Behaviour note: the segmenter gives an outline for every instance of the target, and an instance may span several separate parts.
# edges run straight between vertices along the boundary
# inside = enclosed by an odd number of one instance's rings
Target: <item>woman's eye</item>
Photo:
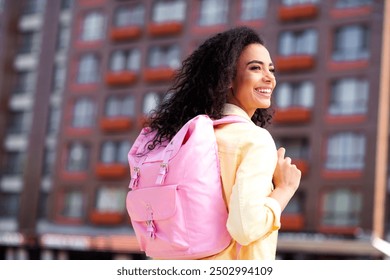
[[[259,66],[253,66],[249,69],[252,70],[261,70],[261,67]]]
[[[274,74],[276,73],[276,70],[274,69],[269,69],[270,72]]]

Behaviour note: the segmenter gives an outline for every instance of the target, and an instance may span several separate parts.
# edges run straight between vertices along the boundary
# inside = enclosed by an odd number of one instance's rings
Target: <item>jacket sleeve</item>
[[[277,159],[277,154],[274,141],[269,133],[264,129],[257,129],[250,137],[243,137],[240,144],[239,163],[235,181],[229,203],[229,214],[227,222],[227,228],[233,239],[245,246],[257,240],[265,238],[274,231],[280,229],[280,223],[281,207],[277,201],[269,196],[273,188],[272,181]]]

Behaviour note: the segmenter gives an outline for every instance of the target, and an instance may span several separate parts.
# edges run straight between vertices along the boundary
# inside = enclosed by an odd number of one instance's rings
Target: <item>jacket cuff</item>
[[[273,198],[269,197],[267,197],[265,203],[265,207],[266,205],[269,209],[270,208],[274,215],[274,223],[273,227],[274,230],[278,230],[281,226],[280,220],[281,216],[281,212],[282,212],[280,204]]]

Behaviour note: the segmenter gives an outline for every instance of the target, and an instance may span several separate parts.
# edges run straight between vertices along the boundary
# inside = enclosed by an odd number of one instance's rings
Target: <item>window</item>
[[[105,106],[105,114],[107,117],[128,116],[135,116],[135,101],[133,96],[119,97],[114,96],[110,96],[107,100]]]
[[[33,91],[35,86],[36,73],[33,71],[21,71],[16,73],[16,83],[14,91],[15,94],[21,94]]]
[[[275,96],[275,102],[278,108],[300,107],[309,108],[313,107],[314,99],[314,87],[313,83],[309,82],[293,83],[289,83],[285,82],[278,85],[277,90]]]
[[[52,86],[52,90],[58,90],[63,88],[65,83],[66,73],[66,69],[65,65],[56,64],[54,67],[53,76]]]
[[[282,0],[282,4],[285,6],[291,6],[303,4],[310,4],[310,3],[314,4],[318,2],[318,0]]]
[[[39,50],[40,40],[40,33],[35,31],[28,31],[30,32],[25,32],[20,34],[20,39],[19,54],[26,54],[34,52],[36,52]]]
[[[56,46],[57,50],[64,50],[68,48],[70,40],[70,34],[71,36],[70,30],[70,26],[62,25],[60,25],[57,34],[57,41]]]
[[[134,49],[130,50],[119,50],[115,51],[111,54],[110,61],[110,70],[116,72],[122,71],[126,70],[135,71],[139,70],[140,66],[141,56],[139,49]]]
[[[59,130],[60,120],[61,116],[61,112],[60,108],[56,107],[50,107],[48,122],[48,127],[47,132],[48,134],[52,134],[58,132]]]
[[[154,22],[159,23],[171,21],[177,21],[181,22],[185,19],[186,9],[186,2],[183,0],[172,0],[168,1],[164,0],[159,0],[161,1],[156,2],[153,8],[153,13],[152,18]]]
[[[116,148],[114,142],[110,141],[109,142],[105,142],[102,146],[101,153],[101,162],[108,164],[114,163],[115,161],[115,152]]]
[[[98,81],[99,71],[99,61],[96,55],[92,54],[86,54],[81,57],[79,67],[78,75],[77,77],[78,83],[83,84],[94,83]]]
[[[305,138],[283,138],[281,139],[277,139],[276,142],[277,147],[285,147],[286,149],[286,156],[288,156],[294,159],[307,159],[308,157],[308,153],[309,147],[308,140]]]
[[[332,115],[346,115],[361,114],[365,114],[367,110],[369,89],[367,80],[365,80],[354,78],[346,78],[335,81],[332,86],[331,99],[330,98],[329,113]]]
[[[8,130],[7,133],[10,134],[23,134],[27,133],[30,127],[31,121],[31,112],[29,111],[11,111],[9,114],[8,126]]]
[[[180,49],[178,45],[172,45],[168,46],[155,46],[150,49],[149,54],[149,66],[153,68],[162,67],[168,67],[176,69],[180,66]]]
[[[292,32],[290,31],[282,32],[280,37],[279,44],[279,53],[284,56],[298,55],[305,54],[311,55],[317,53],[317,31],[312,29],[308,29],[301,32]]]
[[[360,214],[362,207],[362,198],[361,194],[357,193],[345,188],[341,189],[337,189],[324,195],[324,198],[322,224],[326,226],[358,226],[360,222]]]
[[[348,8],[361,6],[373,4],[371,3],[374,1],[370,0],[337,0],[336,4],[336,8]]]
[[[74,142],[70,144],[68,152],[67,170],[73,172],[87,171],[86,170],[88,166],[89,156],[89,149],[86,144],[85,144],[78,142]]]
[[[118,27],[122,27],[136,25],[136,26],[143,25],[144,21],[144,16],[145,12],[144,7],[143,5],[138,5],[136,6],[122,6],[116,9],[114,16],[114,26]]]
[[[227,0],[201,0],[200,13],[199,25],[204,26],[223,24],[227,23],[228,15],[228,10],[229,4]]]
[[[152,110],[156,108],[156,106],[160,103],[161,99],[160,95],[156,94],[158,93],[150,92],[145,95],[143,103],[143,112],[145,115],[149,115]]]
[[[267,12],[268,4],[268,0],[242,0],[241,9],[241,20],[248,21],[252,20],[256,20],[264,18]]]
[[[61,214],[66,217],[71,218],[81,218],[83,214],[83,196],[81,191],[76,190],[72,190],[65,193],[64,198],[64,206]]]
[[[61,10],[67,10],[71,9],[71,8],[73,4],[73,0],[61,0]]]
[[[47,176],[52,174],[54,169],[56,154],[54,149],[52,149],[46,148],[44,152],[43,165],[42,171],[42,175]]]
[[[360,170],[364,168],[365,149],[366,139],[364,135],[356,133],[350,132],[342,132],[336,134],[332,136],[328,139],[327,151],[326,168],[329,170]]]
[[[80,98],[75,102],[73,114],[73,119],[72,126],[78,128],[85,128],[90,127],[94,125],[94,104],[90,99],[86,98]]]
[[[117,150],[117,161],[123,164],[127,164],[128,163],[128,159],[127,156],[131,148],[131,143],[128,141],[120,141],[122,142],[118,143]]]
[[[120,98],[119,98],[112,96],[108,98],[105,104],[105,115],[108,117],[113,117],[118,116],[119,113],[121,109],[121,102]]]
[[[289,202],[283,212],[285,214],[302,214],[303,210],[302,211],[303,201],[303,196],[299,193],[295,193],[294,195]]]
[[[102,187],[98,189],[96,200],[96,209],[100,212],[124,212],[125,208],[126,194],[126,190],[110,187]]]
[[[94,41],[103,39],[104,33],[104,17],[102,13],[94,11],[87,14],[86,15],[83,22],[82,32],[81,39],[84,41]]]
[[[23,8],[22,13],[26,15],[30,14],[34,14],[43,12],[45,8],[46,0],[26,0]]]
[[[45,192],[40,192],[39,196],[38,211],[38,219],[48,219],[50,209],[49,208],[49,193]]]
[[[127,164],[127,155],[131,147],[130,142],[128,141],[107,141],[103,143],[101,150],[101,162],[107,164],[118,163]]]
[[[25,152],[17,151],[7,151],[5,155],[5,163],[4,174],[12,176],[15,176],[22,175],[24,170],[25,160],[25,156],[26,156]]]
[[[128,96],[123,99],[122,100],[122,107],[120,111],[122,116],[135,116],[135,101],[133,97],[134,96]]]
[[[367,59],[369,56],[369,50],[368,46],[369,42],[369,33],[368,28],[360,25],[352,25],[348,26],[344,26],[338,29],[335,33],[334,47],[333,56],[333,60],[338,61],[347,61],[363,59]]]
[[[10,193],[0,192],[0,217],[5,218],[17,218],[20,206],[19,202],[20,196],[19,194],[15,193]]]

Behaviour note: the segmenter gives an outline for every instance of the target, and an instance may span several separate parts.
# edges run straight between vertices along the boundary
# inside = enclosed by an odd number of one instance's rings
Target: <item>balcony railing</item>
[[[175,70],[169,67],[160,67],[156,68],[149,68],[143,71],[145,72],[143,73],[145,81],[150,82],[154,82],[169,81],[173,79],[175,72]]]
[[[114,163],[110,164],[98,163],[95,170],[97,176],[101,178],[108,179],[120,179],[124,178],[129,175],[128,166],[124,164],[118,163]]]
[[[136,82],[137,78],[137,76],[134,72],[130,71],[122,71],[118,72],[108,72],[105,77],[106,84],[110,85],[111,86],[128,86]]]
[[[312,113],[312,111],[310,108],[300,107],[291,107],[287,108],[281,108],[277,109],[273,118],[274,123],[306,123],[310,122]]]
[[[300,20],[311,19],[315,18],[318,14],[318,8],[316,5],[312,4],[300,4],[302,5],[286,6],[281,6],[278,11],[278,14],[279,20],[284,21],[291,21]]]
[[[110,32],[110,36],[111,40],[116,41],[121,41],[132,40],[136,39],[140,37],[142,33],[142,30],[140,26],[128,26],[124,27],[116,27],[112,28]]]
[[[95,211],[90,212],[89,218],[92,223],[98,225],[116,225],[120,224],[124,221],[124,217],[123,213],[119,212],[101,212],[97,210],[93,210]]]
[[[148,34],[155,37],[162,36],[179,34],[182,31],[183,27],[183,23],[179,22],[168,22],[166,23],[150,23],[148,26]]]
[[[299,231],[303,229],[305,224],[305,219],[303,215],[304,214],[296,213],[286,213],[281,215],[281,230],[295,231]]]
[[[307,160],[303,159],[293,159],[293,162],[301,172],[302,174],[302,176],[306,176],[308,174],[309,170],[309,164]]]
[[[275,63],[279,72],[289,72],[296,71],[309,70],[314,68],[315,64],[315,59],[313,55],[307,54],[301,54],[303,55],[296,54],[298,55],[284,56],[280,56],[276,57],[276,59]]]
[[[117,117],[105,117],[100,120],[100,127],[103,131],[108,132],[119,132],[128,131],[132,128],[133,124],[133,120],[128,117],[123,117],[119,116]]]

